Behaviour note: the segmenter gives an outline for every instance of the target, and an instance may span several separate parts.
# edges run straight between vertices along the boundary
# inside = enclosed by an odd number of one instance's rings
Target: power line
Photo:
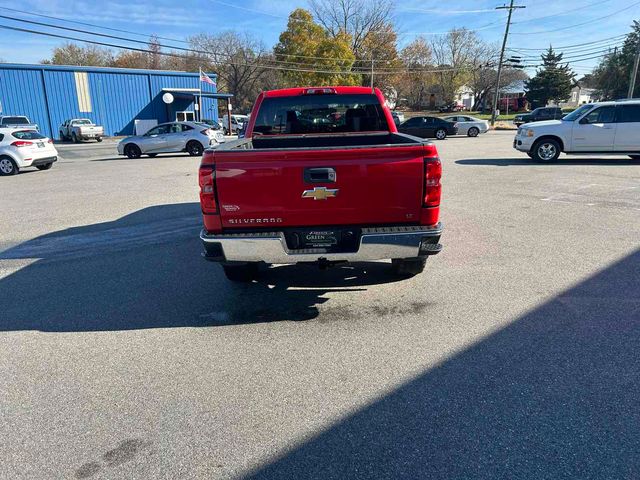
[[[549,18],[554,18],[565,15],[570,14],[575,14],[576,11],[586,9],[590,7],[598,5],[598,6],[611,1],[612,0],[598,0],[598,1],[582,6],[578,6],[573,8],[569,10],[562,11],[554,14],[517,21],[512,22],[513,25],[519,24],[528,23]]]
[[[98,28],[105,30],[131,34],[141,36],[146,36],[147,38],[152,35],[143,34],[143,33],[102,26],[95,24],[66,19],[59,17],[37,13],[29,12],[3,6],[1,10],[34,16],[42,18],[46,18],[75,24]],[[173,41],[181,43],[189,44],[189,42],[183,39],[178,39],[167,37],[157,36],[158,39]]]
[[[579,47],[601,43],[603,43],[612,40],[616,40],[621,39],[626,37],[626,34],[623,34],[615,36],[606,38],[594,41],[577,44],[571,45],[559,46],[553,47],[556,49],[565,51],[563,50],[571,49],[575,47]],[[536,48],[519,47],[515,48],[507,48],[507,50],[514,51],[546,51],[549,47],[540,48]]]
[[[147,49],[92,40],[57,34],[50,32],[44,32],[35,30],[0,24],[0,29],[8,30],[75,41],[113,48],[151,54],[155,54],[183,59],[188,58],[185,55],[173,52],[153,51]],[[223,64],[274,70],[299,72],[348,75],[353,74],[370,74],[370,72],[365,70],[342,70],[338,69],[330,70],[326,69],[309,67],[310,68],[292,68],[264,63],[248,63],[229,61],[225,61]],[[458,71],[462,68],[468,70],[475,70],[483,67],[462,67],[460,68],[438,68],[430,70],[413,70],[409,69],[389,70],[383,70],[373,71],[377,75],[393,75],[404,72],[411,73],[437,73],[453,71]],[[272,62],[272,60],[264,60]]]
[[[528,35],[537,34],[552,33],[582,26],[593,23],[602,21],[604,19],[609,18],[639,5],[640,5],[640,0],[622,9],[605,16],[600,16],[599,18],[580,23],[558,28],[550,30],[539,31],[525,32],[512,32],[511,35]]]

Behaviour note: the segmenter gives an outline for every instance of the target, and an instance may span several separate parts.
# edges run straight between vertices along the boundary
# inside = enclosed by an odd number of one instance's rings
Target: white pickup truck
[[[99,142],[101,142],[104,135],[104,131],[102,126],[95,125],[90,119],[68,119],[60,126],[59,133],[60,140],[70,140],[76,143],[85,140],[94,139]]]
[[[541,162],[551,162],[557,160],[561,152],[572,154],[604,154],[627,155],[636,160],[640,160],[640,99],[631,99],[583,105],[560,120],[550,120],[524,124],[519,128],[513,143],[514,148],[525,153],[535,160]]]
[[[28,130],[33,130],[38,131],[39,129],[38,125],[31,122],[26,116],[14,115],[7,115],[3,116],[0,116],[0,128],[10,128],[8,129],[20,128]]]

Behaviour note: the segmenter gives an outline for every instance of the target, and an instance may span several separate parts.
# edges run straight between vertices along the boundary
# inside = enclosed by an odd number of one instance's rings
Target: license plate
[[[338,244],[338,239],[336,231],[311,231],[309,232],[305,232],[302,236],[303,243],[305,247],[310,248],[320,248],[332,246]]]
[[[44,148],[45,146],[46,145],[42,142],[37,142],[38,149],[39,148]]]

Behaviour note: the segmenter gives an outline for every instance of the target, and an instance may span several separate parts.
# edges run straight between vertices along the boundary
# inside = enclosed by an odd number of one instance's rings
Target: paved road
[[[476,139],[453,138],[437,144],[445,165],[443,254],[429,260],[425,274],[401,282],[388,275],[387,264],[374,263],[320,271],[310,266],[273,268],[255,285],[235,285],[224,280],[220,268],[199,259],[196,159],[180,156],[133,160],[117,158],[105,145],[61,148],[63,159],[50,170],[0,179],[0,452],[0,478],[172,478],[338,479],[495,478],[637,478],[640,474],[640,380],[640,165],[625,159],[570,159],[554,165],[536,165],[510,148],[512,133],[493,132]]]

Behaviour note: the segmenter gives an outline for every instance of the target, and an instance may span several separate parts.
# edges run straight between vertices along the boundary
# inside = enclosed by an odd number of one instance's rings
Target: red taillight
[[[53,144],[53,142],[54,144],[53,139],[49,138],[48,141],[48,143]]]
[[[439,206],[441,197],[441,186],[442,164],[438,158],[424,158],[424,196],[423,205],[426,207],[430,207]]]
[[[10,145],[17,147],[33,146],[33,142],[21,140],[17,140],[19,141],[15,141]]]
[[[218,212],[216,199],[215,184],[215,167],[212,165],[201,165],[199,172],[200,198],[202,211],[205,214],[215,214]]]

